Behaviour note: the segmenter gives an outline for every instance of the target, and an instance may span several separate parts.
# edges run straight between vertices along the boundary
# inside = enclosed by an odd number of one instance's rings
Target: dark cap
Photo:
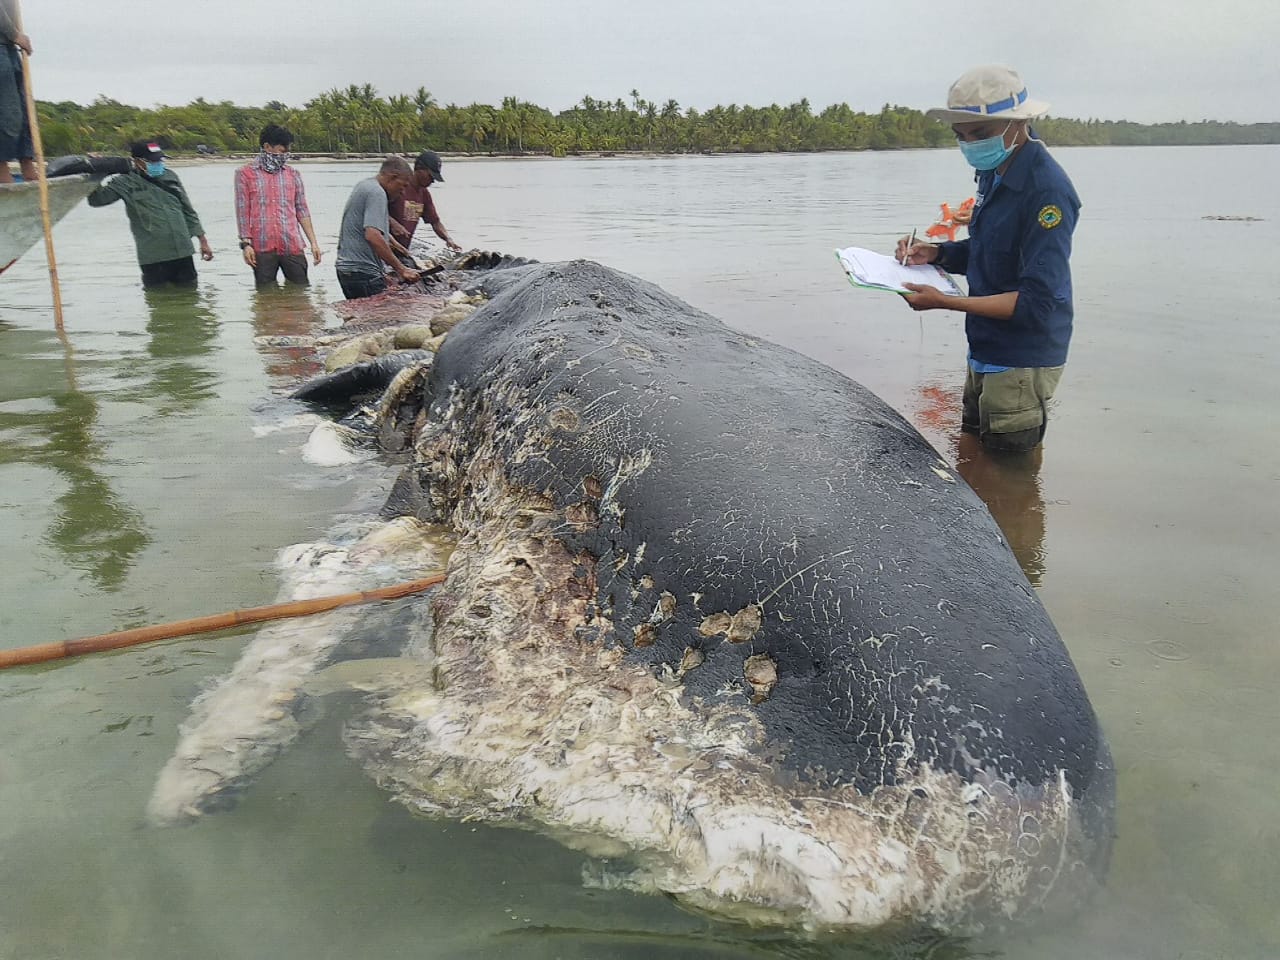
[[[136,141],[130,144],[130,153],[133,158],[138,158],[150,161],[157,161],[165,157],[165,154],[160,146],[156,142],[150,141]]]
[[[420,153],[417,158],[414,165],[415,169],[426,169],[430,171],[436,181],[445,182],[441,172],[441,159],[437,153],[431,150],[427,150]]]

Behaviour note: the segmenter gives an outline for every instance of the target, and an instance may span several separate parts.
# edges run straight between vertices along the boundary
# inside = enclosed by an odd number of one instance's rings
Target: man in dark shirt
[[[909,284],[906,300],[914,310],[947,309],[964,311],[969,349],[961,428],[978,434],[986,449],[1023,453],[1041,442],[1047,425],[1047,406],[1063,372],[1073,327],[1072,284],[1068,257],[1081,202],[1068,176],[1030,131],[1029,120],[1047,113],[1048,103],[1031,100],[1018,73],[1004,66],[982,66],[967,72],[951,86],[946,107],[926,111],[929,117],[951,125],[963,154],[976,173],[976,200],[967,240],[934,244],[899,240],[896,256],[912,264],[934,263],[968,278],[969,296],[948,296],[932,286]]]
[[[428,150],[419,154],[414,165],[412,180],[399,199],[392,202],[390,210],[392,236],[404,247],[408,249],[420,219],[430,224],[435,234],[456,252],[462,248],[451,239],[436,210],[428,188],[434,182],[444,182],[441,170],[441,160],[436,152]]]
[[[31,56],[32,45],[29,37],[20,30],[16,0],[0,0],[0,183],[12,183],[14,179],[8,161],[19,160],[23,180],[34,181],[39,177],[34,162],[34,150],[26,103],[22,53]]]

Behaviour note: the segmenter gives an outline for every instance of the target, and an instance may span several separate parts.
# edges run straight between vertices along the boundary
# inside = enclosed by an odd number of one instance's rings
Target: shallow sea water
[[[1275,693],[1280,456],[1274,428],[1280,363],[1273,259],[1280,240],[1280,195],[1270,184],[1280,147],[1057,149],[1085,203],[1073,258],[1078,326],[1041,462],[1014,470],[959,447],[956,410],[964,349],[959,316],[911,313],[896,297],[849,288],[831,251],[849,243],[881,249],[972,191],[961,159],[952,151],[796,156],[447,161],[437,206],[460,243],[543,260],[592,258],[652,281],[734,326],[821,359],[875,390],[912,420],[988,500],[1067,643],[1109,736],[1119,775],[1117,838],[1107,895],[1065,927],[982,945],[933,940],[812,942],[715,923],[660,899],[584,887],[581,856],[526,832],[414,819],[385,798],[341,750],[340,725],[359,705],[350,693],[325,697],[314,727],[245,791],[233,808],[176,830],[148,827],[143,808],[193,696],[234,662],[248,633],[193,638],[0,675],[0,958],[240,957],[315,958],[963,957],[1256,958],[1280,956],[1280,829],[1273,816],[1280,783],[1280,700]],[[76,209],[55,230],[70,350],[54,336],[40,247],[0,278],[0,646],[13,647],[271,602],[279,587],[276,552],[378,507],[393,473],[379,462],[314,467],[300,455],[313,423],[280,393],[314,368],[301,351],[255,346],[254,336],[311,334],[337,324],[326,304],[341,297],[330,264],[346,192],[372,164],[302,164],[326,259],[311,290],[255,293],[234,246],[230,164],[180,168],[217,253],[196,295],[143,296],[122,208]],[[370,628],[396,621],[392,604]]]

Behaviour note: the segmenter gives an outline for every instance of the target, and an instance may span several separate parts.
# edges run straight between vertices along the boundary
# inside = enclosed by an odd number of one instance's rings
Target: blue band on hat
[[[954,110],[985,114],[991,114],[1014,108],[1018,104],[1024,102],[1028,96],[1025,86],[1017,95],[985,106],[960,106],[949,108]]]

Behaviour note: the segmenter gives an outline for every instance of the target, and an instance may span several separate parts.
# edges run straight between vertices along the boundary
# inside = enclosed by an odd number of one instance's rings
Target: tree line
[[[184,106],[135,107],[101,96],[85,107],[70,101],[37,103],[45,154],[118,153],[130,140],[156,138],[166,150],[236,152],[257,151],[259,130],[267,123],[282,123],[296,135],[295,153],[361,153],[414,152],[426,146],[451,153],[568,155],[586,152],[750,153],[939,147],[954,142],[949,128],[910,108],[887,104],[877,113],[857,112],[842,102],[816,112],[806,98],[786,106],[715,106],[708,109],[682,108],[674,98],[658,105],[632,90],[628,99],[600,100],[587,96],[569,109],[558,112],[508,96],[500,104],[442,105],[422,86],[413,94],[382,96],[368,83],[326,91],[298,108],[274,100],[258,108],[199,99]],[[1243,124],[1215,121],[1148,124],[1048,117],[1034,123],[1037,134],[1054,145],[1164,145],[1280,143],[1280,123]]]

